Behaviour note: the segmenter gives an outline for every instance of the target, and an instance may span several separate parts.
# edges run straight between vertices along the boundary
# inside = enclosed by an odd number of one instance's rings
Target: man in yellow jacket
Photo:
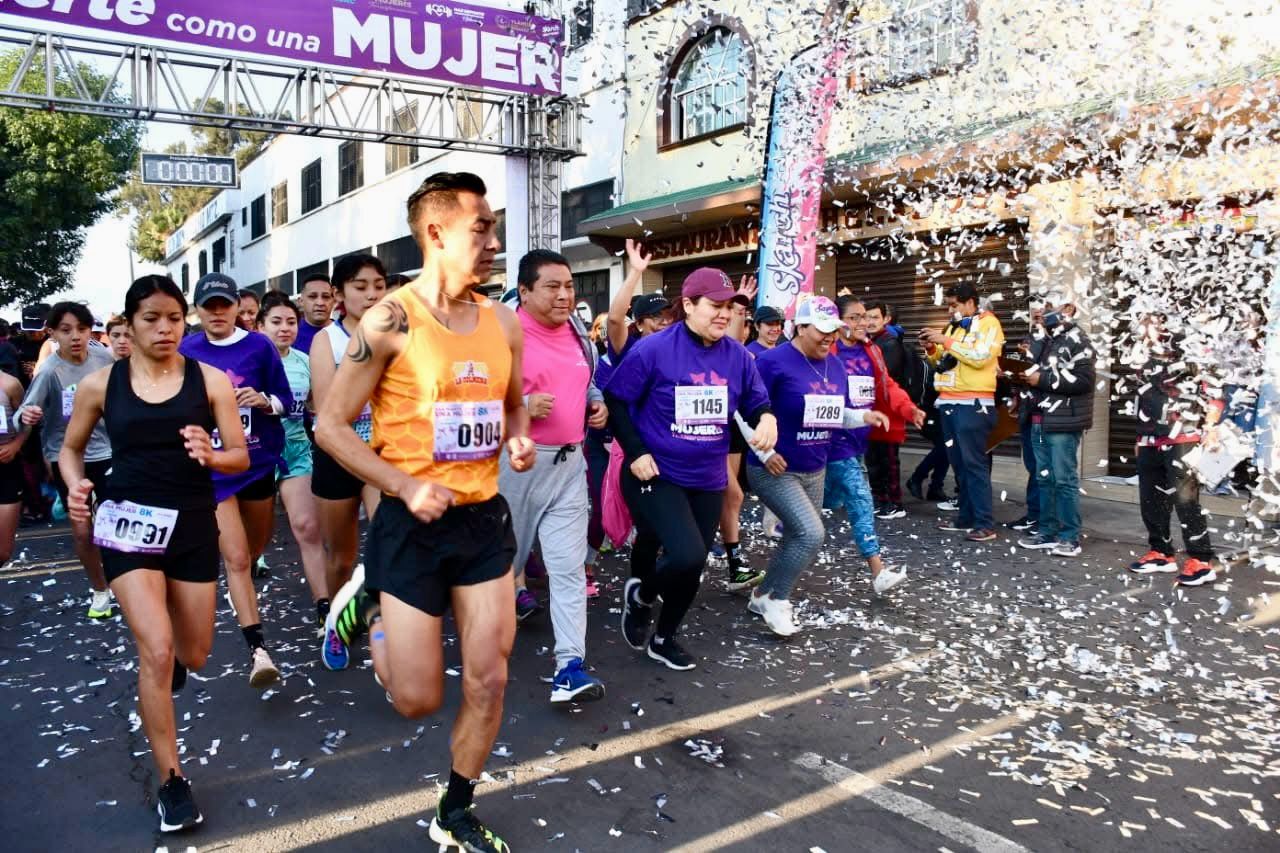
[[[918,334],[927,359],[936,371],[934,381],[949,460],[955,472],[958,486],[959,513],[955,520],[942,523],[939,529],[964,533],[969,541],[982,542],[995,540],[989,460],[986,450],[987,437],[996,422],[995,394],[998,364],[1004,341],[1002,326],[993,313],[979,309],[979,295],[973,283],[962,283],[947,289],[946,296],[953,319],[942,332],[926,327]]]

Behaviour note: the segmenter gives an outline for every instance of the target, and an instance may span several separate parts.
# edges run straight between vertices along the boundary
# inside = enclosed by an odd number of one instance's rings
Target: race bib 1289
[[[803,426],[808,429],[822,429],[837,428],[843,425],[844,399],[838,395],[806,394],[804,398],[804,405]]]

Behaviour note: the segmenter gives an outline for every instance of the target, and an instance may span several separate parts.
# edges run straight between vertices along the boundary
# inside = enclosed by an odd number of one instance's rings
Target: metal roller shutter
[[[1027,333],[1028,255],[1024,222],[1005,220],[986,227],[875,238],[849,243],[840,249],[837,258],[837,295],[857,295],[865,300],[886,302],[896,313],[897,323],[906,329],[907,337],[914,345],[914,335],[923,327],[941,328],[947,321],[945,306],[936,304],[948,287],[966,281],[975,283],[982,295],[992,299],[992,306],[1003,327],[1007,349],[1012,349]],[[1016,435],[997,448],[997,456],[1020,456],[1020,446]],[[929,445],[912,430],[908,431],[908,445],[924,449]]]

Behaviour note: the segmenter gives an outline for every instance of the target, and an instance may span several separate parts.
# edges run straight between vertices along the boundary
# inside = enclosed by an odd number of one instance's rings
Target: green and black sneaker
[[[752,568],[749,564],[736,557],[730,557],[728,561],[728,574],[727,589],[732,592],[747,590],[758,586],[766,576],[764,571]]]
[[[439,845],[441,850],[456,848],[467,853],[510,853],[511,848],[500,838],[482,825],[474,815],[472,806],[465,809],[455,809],[446,815],[441,815],[438,810],[430,825],[429,834],[431,839]]]
[[[355,567],[351,577],[332,598],[326,621],[326,629],[333,629],[344,644],[349,647],[368,629],[370,623],[369,616],[371,612],[376,610],[376,605],[366,591],[364,584],[364,566],[360,564]]]

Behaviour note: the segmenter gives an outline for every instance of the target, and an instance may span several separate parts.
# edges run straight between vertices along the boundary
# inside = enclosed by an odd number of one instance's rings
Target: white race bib
[[[843,423],[844,399],[839,395],[805,394],[804,399],[805,406],[803,420],[803,426],[807,429],[820,429],[839,428]]]
[[[289,411],[287,416],[290,419],[298,420],[303,419],[306,413],[306,401],[305,396],[301,399],[295,396],[292,408]]]
[[[69,420],[72,414],[76,385],[62,389],[61,396],[61,400],[62,416],[64,420]]]
[[[696,425],[724,425],[728,423],[729,413],[727,386],[676,386],[675,391],[675,417],[676,423],[683,426]]]
[[[96,545],[120,552],[150,554],[165,554],[178,517],[178,510],[151,507],[128,502],[105,501],[98,506],[94,520],[93,541]]]
[[[242,407],[238,409],[243,432],[245,436],[247,445],[251,445],[254,443],[251,439],[252,433],[252,408]],[[219,431],[216,428],[210,435],[212,449],[216,450],[220,450],[223,446]]]
[[[874,404],[875,398],[875,382],[873,376],[851,375],[848,378],[848,388],[849,396],[854,407],[868,407]]]
[[[8,407],[0,403],[0,435],[7,435],[10,431],[10,413]]]
[[[372,415],[371,404],[366,403],[357,419],[353,424],[353,428],[361,439],[366,442],[371,441],[372,425]]]
[[[487,401],[483,402],[440,402],[435,404],[433,412],[434,436],[434,460],[439,461],[454,461],[488,459],[497,455],[502,443],[505,408],[503,401]]]

